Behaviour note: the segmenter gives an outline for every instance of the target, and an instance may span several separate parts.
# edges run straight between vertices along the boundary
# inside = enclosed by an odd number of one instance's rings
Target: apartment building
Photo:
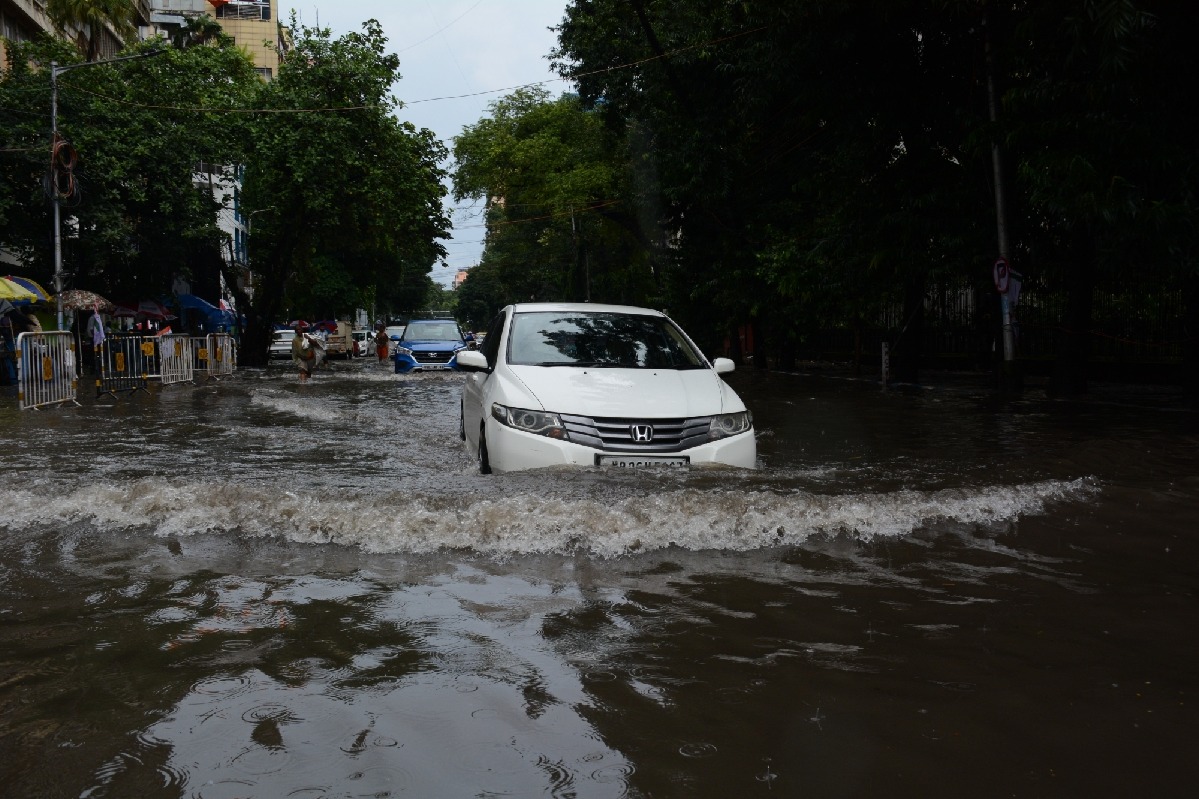
[[[286,29],[280,25],[278,18],[278,0],[148,0],[151,8],[150,22],[161,28],[182,24],[186,18],[208,14],[216,19],[224,31],[249,53],[260,75],[269,80],[277,74],[281,55],[290,47]]]

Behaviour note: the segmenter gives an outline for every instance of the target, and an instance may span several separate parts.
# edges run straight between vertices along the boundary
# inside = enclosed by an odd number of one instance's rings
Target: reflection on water
[[[286,366],[246,372],[220,384],[170,388],[129,401],[26,414],[0,408],[0,462],[7,475],[0,498],[0,796],[176,797],[525,796],[875,796],[1023,795],[1182,795],[1194,725],[1191,631],[1196,613],[1196,423],[1188,412],[1152,412],[1139,403],[1000,403],[970,391],[879,392],[859,383],[784,376],[735,375],[737,390],[755,413],[762,469],[677,472],[555,471],[481,477],[458,439],[458,375],[394,375],[370,363],[337,363],[302,387]]]

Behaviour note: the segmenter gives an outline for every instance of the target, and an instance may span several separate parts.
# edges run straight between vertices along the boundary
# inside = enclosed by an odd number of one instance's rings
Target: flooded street
[[[482,476],[459,440],[459,373],[398,376],[370,361],[336,362],[300,386],[290,363],[241,372],[228,380],[41,412],[0,404],[0,796],[7,797],[673,797],[945,797],[1190,796],[1196,779],[1199,600],[1199,416],[1143,397],[1054,403],[1034,392],[1014,403],[962,388],[881,391],[867,383],[824,377],[735,373],[729,379],[756,417],[760,469],[657,472],[545,471]]]

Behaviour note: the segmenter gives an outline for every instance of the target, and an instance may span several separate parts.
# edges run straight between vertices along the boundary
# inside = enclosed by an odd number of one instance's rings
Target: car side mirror
[[[716,358],[713,362],[713,369],[718,374],[723,374],[733,372],[736,367],[734,362],[730,359],[721,357],[722,358]]]
[[[490,371],[490,367],[484,354],[476,350],[459,350],[456,356],[456,362],[459,369],[463,371],[485,372]]]

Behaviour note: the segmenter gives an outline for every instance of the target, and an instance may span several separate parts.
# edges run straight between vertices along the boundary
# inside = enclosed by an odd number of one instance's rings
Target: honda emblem
[[[630,425],[630,429],[633,443],[647,443],[653,441],[653,428],[649,425]]]

